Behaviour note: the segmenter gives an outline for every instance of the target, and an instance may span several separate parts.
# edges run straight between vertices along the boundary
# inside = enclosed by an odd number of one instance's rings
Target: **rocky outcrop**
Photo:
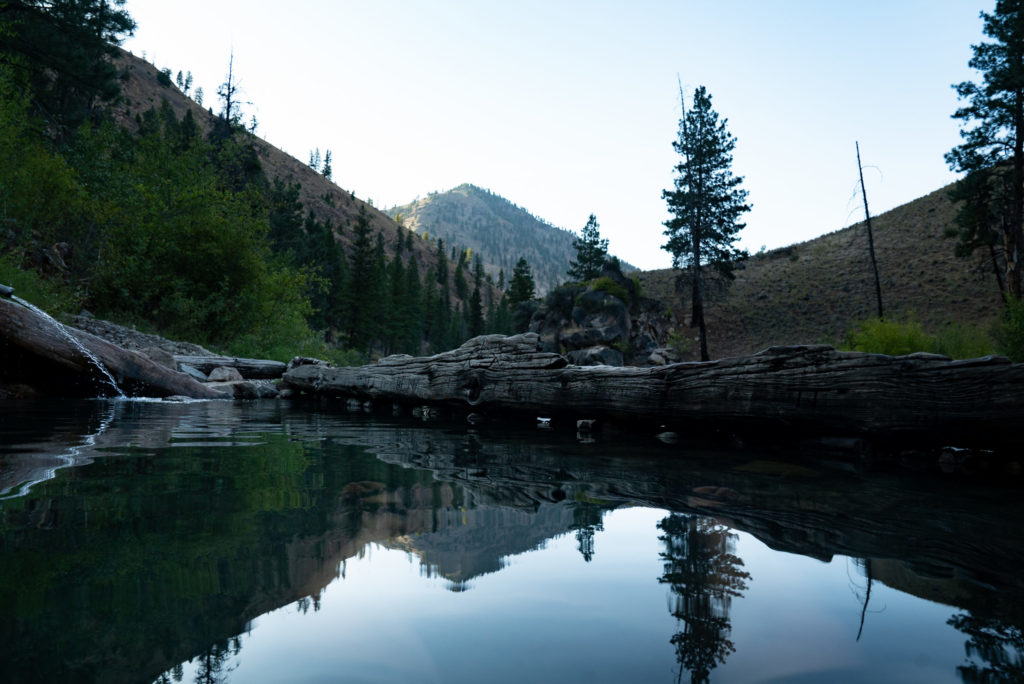
[[[575,365],[657,365],[657,360],[650,361],[651,353],[666,343],[671,320],[666,307],[657,301],[640,296],[635,282],[625,276],[614,262],[608,262],[599,278],[586,283],[568,283],[551,292],[531,319],[529,331],[538,333],[542,350],[553,353],[565,353]]]

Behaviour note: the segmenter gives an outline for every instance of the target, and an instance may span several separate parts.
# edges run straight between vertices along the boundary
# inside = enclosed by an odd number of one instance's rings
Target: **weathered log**
[[[982,443],[1018,440],[1024,429],[1024,364],[1012,364],[1004,356],[957,361],[938,355],[918,353],[900,357],[838,351],[826,345],[775,347],[750,356],[649,368],[575,367],[558,354],[538,352],[535,333],[509,337],[491,335],[474,338],[458,349],[429,357],[391,356],[371,365],[353,368],[297,367],[285,373],[284,384],[299,391],[393,402],[461,406],[476,412],[517,412],[541,416],[598,419],[689,428],[812,430],[823,433],[852,433],[880,437],[907,437]]]
[[[0,298],[0,344],[3,357],[0,369],[0,381],[25,383],[51,394],[115,394],[114,389],[98,367],[62,332],[55,321],[13,301]],[[163,396],[180,395],[196,398],[228,398],[225,394],[202,384],[182,373],[168,369],[135,352],[128,351],[90,334],[72,327],[62,327],[98,359],[126,394],[136,396]]]
[[[220,356],[207,356],[175,355],[175,361],[179,364],[185,364],[197,369],[206,374],[219,367],[228,367],[237,369],[244,379],[274,379],[282,377],[286,369],[286,364],[278,361]]]

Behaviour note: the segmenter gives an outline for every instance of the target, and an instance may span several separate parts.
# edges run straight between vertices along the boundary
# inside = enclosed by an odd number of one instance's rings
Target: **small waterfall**
[[[50,321],[64,337],[74,345],[106,378],[108,383],[116,392],[119,398],[126,398],[126,396],[119,386],[114,378],[98,358],[89,350],[62,324],[44,311],[17,296],[12,294],[10,295],[13,300],[26,307],[38,315]]]

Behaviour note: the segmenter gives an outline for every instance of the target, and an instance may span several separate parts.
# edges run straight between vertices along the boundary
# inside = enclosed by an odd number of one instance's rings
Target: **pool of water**
[[[776,448],[702,443],[683,435],[673,445],[638,435],[585,435],[527,426],[449,424],[348,413],[333,405],[305,406],[276,402],[51,401],[0,406],[0,682],[197,682],[878,682],[1021,681],[1024,676],[1024,534],[1020,478],[1012,473],[948,474],[933,466],[901,467],[814,447]]]

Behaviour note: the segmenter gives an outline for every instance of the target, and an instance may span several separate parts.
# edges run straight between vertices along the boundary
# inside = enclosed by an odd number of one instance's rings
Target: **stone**
[[[583,349],[568,352],[567,357],[572,365],[583,366],[623,366],[623,356],[620,351],[604,346],[599,345]]]
[[[154,346],[141,349],[140,353],[156,363],[171,370],[178,370],[177,365],[174,359],[173,354],[159,347]]]
[[[305,365],[311,365],[327,367],[331,364],[328,361],[312,357],[295,356],[287,363],[285,371],[289,371],[297,367]]]
[[[243,378],[242,374],[236,369],[232,367],[220,366],[212,370],[208,377],[209,382],[230,382],[242,380]]]
[[[273,398],[278,396],[279,390],[272,382],[263,380],[236,380],[232,381],[216,381],[208,383],[207,386],[227,393],[235,399],[246,400]]]
[[[206,374],[194,367],[188,364],[181,363],[177,366],[179,371],[187,375],[200,382],[207,382],[208,378]]]

